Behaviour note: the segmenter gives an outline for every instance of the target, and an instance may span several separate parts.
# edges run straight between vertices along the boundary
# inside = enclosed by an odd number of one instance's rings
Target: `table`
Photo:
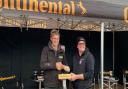
[[[38,83],[39,83],[39,89],[42,89],[41,84],[42,86],[42,81],[43,83],[44,79],[39,79],[41,80],[33,80]],[[43,89],[44,89],[44,88],[43,87]]]
[[[39,83],[39,89],[45,89],[41,87],[42,83],[44,80],[45,79],[41,79],[39,80],[33,80],[38,83]],[[66,79],[64,79],[63,81],[62,79],[63,89],[67,89]]]

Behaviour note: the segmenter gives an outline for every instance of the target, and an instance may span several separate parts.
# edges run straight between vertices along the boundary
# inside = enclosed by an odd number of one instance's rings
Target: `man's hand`
[[[71,73],[71,78],[68,80],[74,81],[78,79],[80,80],[84,80],[84,75],[82,74],[77,74]]]
[[[71,73],[71,79],[68,80],[74,81],[77,80],[77,75],[73,73]]]
[[[58,70],[62,70],[63,69],[63,65],[62,62],[57,62],[56,65],[56,69]]]
[[[63,65],[63,69],[67,72],[70,72],[70,67],[65,65]]]

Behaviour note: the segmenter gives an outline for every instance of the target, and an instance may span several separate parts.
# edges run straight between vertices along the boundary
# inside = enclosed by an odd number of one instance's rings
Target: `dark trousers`
[[[82,86],[77,87],[79,86],[73,88],[76,89],[93,89],[90,87],[91,88],[86,88]]]
[[[64,89],[60,87],[45,87],[47,88],[43,88],[46,89]]]

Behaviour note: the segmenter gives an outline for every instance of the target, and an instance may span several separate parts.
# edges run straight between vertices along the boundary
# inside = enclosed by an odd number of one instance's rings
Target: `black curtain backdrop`
[[[6,88],[7,89],[15,89],[16,83],[16,81],[22,81],[24,84],[25,89],[37,89],[38,85],[32,80],[33,72],[35,70],[40,70],[40,65],[39,67],[40,61],[40,57],[42,48],[48,43],[49,39],[49,34],[50,30],[36,29],[29,29],[27,32],[24,28],[22,32],[21,32],[19,28],[10,28],[0,27],[0,76],[9,76],[13,74],[17,75],[15,80],[4,81],[4,85]],[[93,54],[95,58],[95,76],[97,77],[98,74],[100,70],[100,32],[93,32],[87,31],[89,32],[70,31],[64,30],[60,30],[61,36],[61,43],[66,46],[66,54],[69,65],[72,66],[72,57],[76,50],[76,39],[78,36],[82,36],[86,38],[87,42],[87,46]],[[127,69],[128,67],[127,62],[128,64],[128,55],[127,57],[128,49],[127,51],[128,47],[127,48],[128,42],[127,40],[128,36],[128,32],[116,32],[115,35],[115,75],[120,79],[120,83],[122,83],[122,71],[123,69]],[[112,65],[113,63],[112,59],[113,53],[112,55],[113,47],[112,45],[113,41],[112,36],[113,36],[112,32],[106,32],[105,35],[105,62],[104,64],[105,70],[112,70]],[[9,87],[9,88],[7,87],[8,85]]]

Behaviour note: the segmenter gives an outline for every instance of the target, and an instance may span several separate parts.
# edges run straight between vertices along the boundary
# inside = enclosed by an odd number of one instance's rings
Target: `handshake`
[[[62,62],[57,62],[56,65],[56,69],[59,70],[63,70],[67,72],[70,72],[70,67],[66,65],[63,65]]]

